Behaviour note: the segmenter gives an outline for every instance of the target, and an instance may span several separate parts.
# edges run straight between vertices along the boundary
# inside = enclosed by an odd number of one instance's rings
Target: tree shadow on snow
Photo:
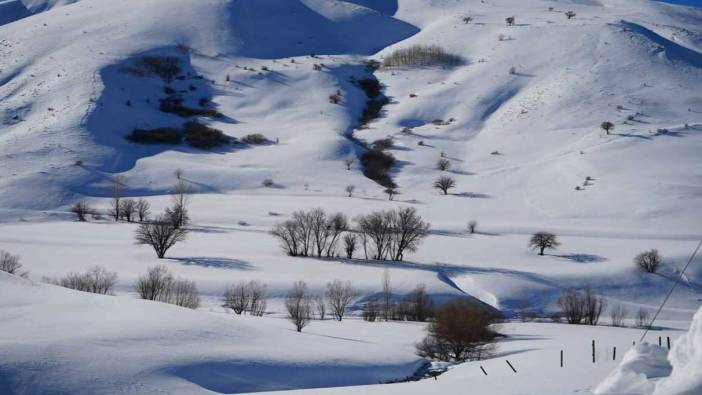
[[[237,259],[218,257],[175,257],[169,259],[178,262],[183,265],[188,266],[199,266],[207,268],[217,268],[239,270],[244,270],[246,271],[255,269],[252,265],[245,261]]]
[[[553,255],[555,257],[567,259],[575,262],[582,263],[588,263],[603,262],[608,260],[604,257],[592,254],[574,253],[573,254]],[[550,255],[552,254],[544,254],[546,255]]]

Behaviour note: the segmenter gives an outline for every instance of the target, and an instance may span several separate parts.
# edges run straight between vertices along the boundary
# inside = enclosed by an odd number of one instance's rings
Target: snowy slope
[[[281,298],[294,281],[304,279],[316,294],[334,279],[348,279],[361,291],[352,311],[380,289],[380,278],[387,267],[398,298],[422,283],[437,300],[458,296],[479,299],[512,316],[526,304],[534,313],[549,314],[563,289],[590,285],[612,305],[626,306],[631,324],[638,309],[654,311],[702,234],[702,10],[642,0],[559,1],[475,0],[130,0],[32,1],[0,0],[0,248],[20,255],[34,282],[101,265],[121,276],[115,298],[89,295],[0,276],[0,308],[9,321],[0,331],[0,392],[39,393],[55,385],[70,393],[121,392],[219,393],[366,384],[410,375],[419,365],[412,346],[423,335],[423,325],[395,323],[366,324],[355,318],[339,324],[315,321],[301,338],[282,317]],[[616,344],[622,354],[641,333],[633,329],[509,323],[499,357],[482,363],[492,374],[484,380],[477,363],[464,364],[443,376],[442,392],[456,394],[481,378],[485,393],[569,393],[592,390],[620,361],[591,365],[584,359],[565,372],[549,364],[546,375],[563,377],[546,385],[532,377],[562,348],[587,355],[590,338],[597,338],[603,355]],[[297,210],[317,207],[354,217],[377,209],[412,206],[433,225],[431,234],[418,251],[400,263],[337,259],[303,259],[284,256],[268,230]],[[127,196],[146,196],[158,212],[168,205],[176,168],[193,189],[191,235],[159,261],[148,247],[133,245],[134,224],[106,222],[75,223],[67,208],[80,198],[103,211],[108,207],[108,178],[117,174],[127,177]],[[184,146],[138,145],[124,139],[134,129],[182,125],[188,119],[158,111],[167,87],[183,94],[189,106],[203,102],[224,116],[199,120],[235,138],[258,132],[277,144],[237,145],[209,151]],[[363,63],[414,44],[439,45],[467,60],[458,68],[382,69],[374,73],[391,102],[369,128],[354,131],[367,97],[351,80],[369,75]],[[203,309],[192,311],[134,300],[134,281],[148,267],[163,262],[174,274],[196,281],[203,295]],[[391,170],[401,195],[389,202],[379,185],[363,176],[358,159],[347,172],[343,160],[362,154],[361,143],[392,136],[398,164]],[[676,336],[687,327],[702,298],[702,260],[697,258],[661,316],[665,329],[649,336]],[[220,306],[223,291],[230,282],[256,279],[268,283],[270,316],[260,319],[225,316]],[[157,76],[126,72],[146,56],[173,56],[179,60],[183,77],[168,83]],[[543,229],[558,233],[562,247],[541,258],[527,248],[528,236]],[[431,187],[441,153],[450,160],[457,187],[444,197]],[[656,247],[666,259],[659,275],[647,275],[634,270],[633,256]],[[369,393],[427,393],[432,382],[367,387]],[[507,382],[504,358],[508,356],[530,373]],[[467,221],[478,220],[478,234],[466,234]],[[609,136],[598,127],[604,120],[616,124]],[[115,352],[114,371],[100,356]],[[344,186],[355,185],[354,197],[346,197]],[[516,26],[507,27],[504,18],[515,15]],[[359,388],[318,391],[358,393]],[[340,105],[328,100],[339,89]],[[563,13],[569,9],[578,15],[569,21]],[[97,387],[79,386],[90,377]],[[276,188],[261,186],[270,177]]]

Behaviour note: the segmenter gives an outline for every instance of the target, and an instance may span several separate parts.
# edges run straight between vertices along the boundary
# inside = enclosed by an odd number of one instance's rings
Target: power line
[[[702,245],[702,239],[700,241],[687,262],[680,273],[678,280],[679,281],[675,281],[673,285],[660,306],[644,332],[641,337],[639,342],[642,342],[649,330],[650,330],[661,311],[664,306],[672,294],[678,283],[682,281],[684,274],[686,270],[693,260]]]

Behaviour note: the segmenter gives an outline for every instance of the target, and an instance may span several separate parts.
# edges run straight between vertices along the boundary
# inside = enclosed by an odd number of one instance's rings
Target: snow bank
[[[660,381],[656,386],[655,395],[687,395],[702,394],[702,308],[700,308],[694,318],[689,331],[678,339],[676,341],[669,355],[669,361],[673,368],[670,377]]]
[[[702,308],[700,308],[694,318],[689,331],[676,340],[670,353],[664,348],[646,343],[640,344],[626,353],[622,362],[595,390],[595,394],[629,394],[652,395],[693,395],[702,393]],[[663,378],[656,382],[651,379]]]
[[[649,379],[659,377],[667,376],[671,372],[671,367],[667,360],[667,349],[647,343],[642,343],[631,349],[626,353],[621,363],[595,390],[595,394],[641,394],[649,395],[653,393],[655,386]]]

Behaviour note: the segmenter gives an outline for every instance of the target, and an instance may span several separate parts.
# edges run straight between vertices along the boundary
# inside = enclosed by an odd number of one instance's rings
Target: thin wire
[[[684,267],[680,273],[678,281],[675,281],[673,285],[660,306],[641,337],[639,342],[642,342],[648,332],[652,327],[659,314],[678,284],[678,283],[682,281],[684,273],[696,255],[702,245],[702,239],[695,249]]]

